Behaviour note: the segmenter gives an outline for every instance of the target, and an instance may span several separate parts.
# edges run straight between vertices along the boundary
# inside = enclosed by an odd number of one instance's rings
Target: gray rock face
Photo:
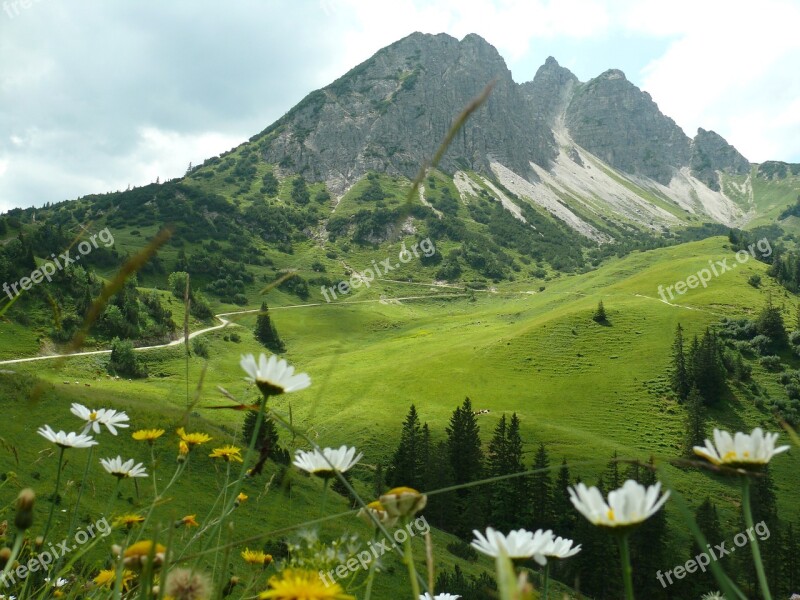
[[[690,166],[694,175],[711,188],[719,190],[717,170],[742,173],[749,169],[748,161],[718,135],[701,129],[693,142],[672,119],[662,114],[650,96],[628,81],[620,70],[609,70],[584,84],[550,56],[529,83],[517,84],[496,49],[474,33],[460,41],[446,34],[432,35],[415,33],[385,48],[326,87],[313,92],[269,128],[252,138],[264,159],[314,181],[325,181],[337,194],[372,170],[411,178],[435,152],[455,118],[492,80],[496,83],[493,92],[458,133],[439,167],[447,172],[468,168],[491,175],[490,164],[496,160],[533,184],[539,180],[530,163],[549,170],[558,154],[554,131],[565,127],[577,146],[567,150],[567,156],[581,167],[583,163],[577,145],[600,158],[617,170],[668,184],[677,170]]]
[[[452,172],[460,168],[487,170],[490,160],[497,160],[523,176],[535,178],[529,160],[546,167],[555,155],[555,144],[551,130],[532,114],[528,103],[496,49],[477,35],[469,35],[461,41],[445,34],[431,35],[415,33],[383,49],[330,85],[311,94],[275,124],[253,139],[259,140],[265,160],[281,164],[314,180],[324,180],[339,190],[372,169],[413,178],[422,163],[432,156],[457,115],[491,81],[495,81],[495,87],[487,102],[477,110],[452,143],[439,168]]]
[[[713,131],[709,131],[699,128],[696,136],[693,141],[692,146],[691,166],[692,174],[710,188],[719,192],[720,187],[719,178],[717,171],[739,174],[747,174],[750,170],[750,162],[723,138]]]
[[[521,89],[524,96],[531,105],[531,109],[536,119],[552,127],[557,119],[562,113],[567,104],[575,86],[579,84],[577,77],[569,70],[560,66],[554,57],[548,57],[545,63],[537,71],[532,81],[521,84]]]
[[[661,113],[649,95],[630,83],[621,71],[612,69],[592,80],[576,87],[566,113],[566,123],[573,138],[576,142],[614,167],[628,173],[645,175],[663,184],[668,184],[675,169],[688,165],[691,155],[691,141],[674,121]]]

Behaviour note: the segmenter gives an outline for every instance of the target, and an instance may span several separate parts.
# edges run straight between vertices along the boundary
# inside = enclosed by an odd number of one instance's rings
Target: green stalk
[[[628,540],[629,534],[625,533],[618,538],[620,550],[620,554],[622,569],[626,600],[634,600],[634,595],[632,577],[632,570],[630,558],[630,553]]]
[[[156,504],[161,500],[166,492],[175,482],[186,467],[189,461],[189,457],[191,456],[191,451],[183,462],[179,462],[175,472],[172,478],[165,488],[162,490],[161,495],[155,496],[146,516],[139,530],[139,534],[137,536],[136,541],[138,541],[144,533],[146,527],[151,517]]]
[[[759,582],[764,600],[772,600],[767,579],[764,569],[757,537],[751,538],[751,547],[755,566]],[[749,531],[753,531],[754,527],[751,505],[750,482],[747,475],[741,476],[742,486],[742,494],[743,498],[742,505],[743,512],[746,525]]]
[[[544,572],[544,576],[543,589],[542,596],[544,600],[548,600],[549,588],[549,581],[550,561],[545,565]]]
[[[43,540],[46,540],[51,526],[57,500],[58,500],[58,490],[59,490],[65,447],[60,446],[57,474],[54,493],[48,518],[43,535],[42,534]]]
[[[75,529],[75,526],[77,522],[80,504],[84,489],[90,479],[88,478],[93,452],[94,446],[89,446],[88,457],[79,489],[77,499],[68,531],[67,538],[71,539]]]
[[[11,571],[18,555],[19,555],[24,539],[24,531],[18,531],[14,544],[11,555],[3,570],[2,574],[5,575]]]
[[[224,509],[221,518],[211,531],[208,538],[209,542],[213,541],[214,535],[234,509],[236,500],[241,490],[244,480],[246,476],[251,457],[254,451],[259,432],[265,416],[265,409],[269,394],[263,393],[262,399],[259,406],[259,410],[251,439],[243,461],[240,474],[234,483],[233,489],[230,499]],[[208,545],[205,545],[203,549],[208,549]]]
[[[420,596],[420,589],[414,562],[411,541],[411,536],[407,536],[404,543],[404,560],[408,568],[408,572],[412,587],[412,600],[418,600]],[[402,520],[404,528],[408,523],[408,517],[406,517]]]
[[[117,479],[113,493],[109,499],[107,505],[103,514],[106,515],[110,515],[110,511],[117,497],[118,493],[121,483],[121,478],[117,477]]]
[[[364,600],[370,600],[371,598],[372,589],[375,571],[375,567],[377,560],[372,560],[369,568],[365,591]]]
[[[226,496],[230,478],[231,463],[228,459],[226,466],[226,473],[225,484],[222,491],[223,497],[223,511],[226,504]],[[216,576],[217,562],[219,555],[217,552],[214,557],[214,564],[212,572],[212,581],[216,581]],[[220,527],[217,537],[217,545],[219,546],[222,533],[222,529]],[[220,519],[224,518],[224,514],[221,514]],[[226,548],[226,552],[230,551]]]
[[[329,482],[329,478],[328,480],[327,476],[324,480],[321,506],[320,510],[319,517],[323,516],[325,512]]]

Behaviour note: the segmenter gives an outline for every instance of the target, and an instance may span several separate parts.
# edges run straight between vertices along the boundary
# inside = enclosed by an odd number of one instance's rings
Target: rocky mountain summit
[[[264,160],[314,181],[323,181],[334,194],[342,194],[371,171],[412,178],[422,163],[431,157],[455,117],[490,82],[494,82],[494,91],[455,138],[439,168],[453,176],[467,171],[509,187],[520,199],[551,214],[583,234],[600,240],[591,223],[609,219],[642,229],[659,230],[697,218],[736,226],[746,219],[747,208],[723,194],[720,176],[748,176],[751,164],[718,134],[700,129],[693,140],[670,118],[662,113],[650,95],[630,82],[620,70],[611,69],[584,83],[550,56],[531,81],[517,85],[498,50],[474,33],[459,41],[448,35],[415,33],[385,48],[326,87],[313,92],[270,127],[252,138]],[[653,203],[653,194],[665,202]]]

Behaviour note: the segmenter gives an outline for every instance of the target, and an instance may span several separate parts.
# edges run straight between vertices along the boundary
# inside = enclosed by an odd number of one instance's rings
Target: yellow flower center
[[[728,461],[737,457],[737,453],[732,450],[727,452],[727,453],[723,455],[722,460],[724,462]]]
[[[97,420],[98,416],[98,412],[94,411],[89,414],[89,419],[90,421],[94,421]]]
[[[615,514],[613,509],[609,509],[607,513],[607,519],[612,522],[615,521]]]

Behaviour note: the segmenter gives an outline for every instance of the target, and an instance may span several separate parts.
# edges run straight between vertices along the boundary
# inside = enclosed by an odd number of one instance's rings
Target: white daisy
[[[419,596],[419,600],[459,600],[462,596],[445,593],[438,594],[432,597],[429,593],[424,593]]]
[[[478,531],[474,529],[475,540],[470,544],[476,549],[483,553],[496,558],[502,549],[509,558],[514,559],[532,558],[542,565],[546,565],[545,551],[553,541],[553,534],[551,530],[544,531],[540,529],[533,533],[523,529],[511,531],[507,536],[488,526],[485,536]]]
[[[147,477],[146,471],[142,463],[134,465],[134,459],[123,462],[120,455],[115,458],[100,459],[101,464],[108,473],[120,478]]]
[[[129,418],[125,412],[108,409],[103,409],[91,410],[84,406],[78,403],[72,403],[70,411],[76,416],[86,421],[85,434],[91,429],[98,435],[101,430],[101,425],[105,425],[112,434],[117,435],[116,427],[123,428],[129,427]]]
[[[337,449],[327,448],[323,449],[321,453],[316,449],[311,452],[307,452],[302,450],[297,450],[293,464],[299,468],[311,474],[324,478],[329,478],[334,476],[336,471],[343,473],[347,471],[360,461],[364,453],[360,453],[356,456],[356,447],[349,448],[344,445]]]
[[[661,486],[660,482],[647,488],[633,480],[627,480],[620,489],[608,493],[608,504],[604,499],[597,487],[588,488],[583,483],[579,483],[573,488],[568,488],[572,504],[592,524],[603,527],[614,528],[636,525],[646,520],[658,511],[664,504],[670,495],[669,491],[665,492],[659,500],[659,494]]]
[[[49,425],[45,425],[37,430],[38,433],[53,443],[63,448],[86,448],[98,444],[91,436],[72,432],[67,433],[63,431],[55,432]]]
[[[254,382],[265,393],[272,395],[298,391],[306,388],[311,385],[310,377],[305,373],[294,374],[294,367],[289,365],[284,359],[278,359],[276,355],[271,355],[268,360],[262,352],[257,362],[253,354],[243,355],[240,361],[240,366],[248,373],[247,381]]]
[[[719,591],[714,591],[703,595],[700,600],[725,600],[725,598]],[[794,596],[791,598],[793,599],[796,597]]]
[[[729,432],[713,429],[714,444],[706,438],[704,447],[694,446],[694,453],[716,465],[745,468],[766,465],[777,454],[787,451],[791,447],[787,445],[776,448],[775,444],[779,436],[778,433],[765,433],[758,426],[749,435],[738,431],[733,437]]]
[[[549,558],[565,559],[575,555],[581,550],[581,545],[578,545],[573,548],[573,540],[565,538],[559,537],[554,538],[544,553],[544,555]]]

